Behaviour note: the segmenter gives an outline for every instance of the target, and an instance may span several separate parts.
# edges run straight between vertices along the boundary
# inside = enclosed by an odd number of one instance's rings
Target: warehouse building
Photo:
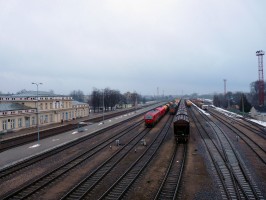
[[[55,123],[61,123],[65,121],[69,121],[78,118],[85,117],[89,115],[89,106],[88,104],[75,101],[70,96],[54,94],[50,92],[45,92],[39,91],[37,99],[37,91],[28,91],[20,94],[4,96],[0,96],[0,132],[6,132],[19,130],[24,128],[37,127],[37,118],[38,118],[40,126],[43,126]]]

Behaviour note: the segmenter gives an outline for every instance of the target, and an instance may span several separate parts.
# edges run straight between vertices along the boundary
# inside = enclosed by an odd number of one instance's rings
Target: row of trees
[[[231,92],[227,92],[226,95],[221,94],[215,95],[214,94],[213,101],[214,105],[219,107],[228,108],[237,107],[240,111],[249,112],[252,106],[257,107],[259,107],[259,98],[258,100],[259,92],[259,81],[255,81],[251,83],[250,84],[250,92],[245,94],[240,92],[233,93]],[[266,83],[264,83],[264,92],[266,95],[266,90],[265,92],[266,87]],[[266,99],[265,96],[264,99]]]
[[[85,98],[84,93],[80,90],[75,90],[71,92],[70,95],[74,100],[81,102],[85,102]]]
[[[70,93],[70,95],[73,99],[77,101],[89,103],[89,104],[92,108],[94,112],[99,112],[103,109],[105,109],[105,111],[109,110],[113,110],[117,108],[120,108],[128,106],[129,104],[134,106],[139,102],[145,103],[146,102],[146,98],[141,96],[136,92],[130,93],[132,92],[127,92],[123,94],[121,94],[119,90],[115,90],[108,88],[102,89],[102,90],[95,88],[94,88],[91,94],[86,99],[83,92],[79,90],[75,90]]]
[[[230,109],[237,109],[240,111],[249,112],[251,108],[252,107],[247,98],[246,94],[239,92],[234,93],[230,92],[227,92],[226,95],[222,94],[214,95],[213,100],[214,107],[215,106]]]
[[[105,109],[105,111],[110,110],[112,110],[118,108],[122,108],[124,105],[125,107],[130,104],[134,106],[136,106],[137,103],[143,101],[141,102],[145,103],[145,98],[142,98],[138,93],[134,92],[133,93],[129,92],[122,94],[118,90],[114,90],[107,88],[103,90],[101,90],[94,88],[91,95],[90,99],[88,103],[93,107],[94,112],[98,111],[98,112],[103,109]]]

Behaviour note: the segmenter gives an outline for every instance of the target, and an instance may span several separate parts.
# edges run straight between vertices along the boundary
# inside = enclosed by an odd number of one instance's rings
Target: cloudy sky
[[[266,50],[266,0],[133,0],[0,0],[0,89],[2,93],[10,92],[14,93],[23,89],[35,91],[36,87],[30,82],[43,82],[39,90],[46,91],[53,90],[59,94],[68,94],[74,90],[81,90],[88,95],[94,87],[99,89],[107,87],[125,92],[129,91],[152,95],[157,93],[158,86],[160,94],[179,94],[223,92],[223,79],[227,79],[227,90],[232,91],[249,91],[249,84],[258,79],[258,61],[256,55],[257,50]]]

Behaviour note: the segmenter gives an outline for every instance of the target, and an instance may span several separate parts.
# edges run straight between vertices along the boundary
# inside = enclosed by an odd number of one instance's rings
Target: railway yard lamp
[[[242,93],[242,112],[244,118],[244,93]]]
[[[102,101],[103,105],[103,122],[102,122],[104,125],[104,88],[102,94],[103,92],[103,103]]]
[[[39,90],[38,89],[39,85],[42,85],[42,83],[33,83],[35,82],[31,83],[37,86],[37,96],[36,94],[37,102],[37,107],[36,105],[37,109],[37,122],[38,136],[38,144],[40,139],[39,128],[39,110],[38,106],[39,108],[38,101],[38,94]]]

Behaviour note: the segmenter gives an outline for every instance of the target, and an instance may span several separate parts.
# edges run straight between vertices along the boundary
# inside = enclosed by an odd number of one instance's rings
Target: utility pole
[[[242,93],[242,108],[243,118],[244,116],[244,93]]]
[[[224,97],[226,94],[226,81],[228,80],[224,79],[223,78],[224,84]]]
[[[103,121],[102,123],[104,124],[104,88],[102,92],[103,94],[102,93],[103,100],[102,104],[103,108],[102,119]]]
[[[159,100],[159,87],[157,87],[157,100]]]
[[[38,100],[39,102],[38,98],[39,99],[38,95],[39,97],[38,93],[39,93],[38,87],[39,89],[39,85],[42,85],[42,83],[37,83],[33,82],[31,83],[37,86],[37,95],[36,96],[37,104],[36,108],[37,106],[37,122],[38,136],[38,142],[39,144],[40,137],[39,122],[39,107]]]
[[[260,50],[258,51],[256,51],[256,56],[258,56],[258,74],[259,78],[258,78],[259,94],[259,106],[264,106],[264,85],[263,68],[263,59],[264,51]]]

